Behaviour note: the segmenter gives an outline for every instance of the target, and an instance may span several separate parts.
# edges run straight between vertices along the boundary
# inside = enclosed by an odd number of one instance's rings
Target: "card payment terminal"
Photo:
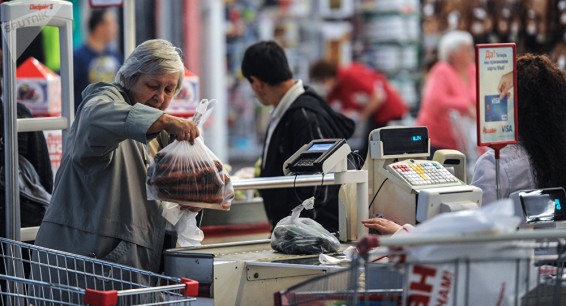
[[[352,151],[344,139],[316,139],[303,146],[284,163],[284,173],[287,175],[298,174],[321,173],[327,173],[332,170],[341,162],[345,162],[348,155]]]

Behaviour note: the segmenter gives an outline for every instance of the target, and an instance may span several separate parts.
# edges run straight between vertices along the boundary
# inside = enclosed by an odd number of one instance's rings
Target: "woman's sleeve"
[[[495,175],[496,175],[495,166],[495,158],[493,152],[489,151],[480,156],[475,165],[474,172],[471,184],[481,189],[482,191],[482,206],[497,201],[497,195]],[[502,192],[509,189],[509,183],[506,177],[500,175],[500,186],[501,194],[505,194]]]
[[[132,139],[143,143],[147,142],[148,138],[146,134],[149,127],[165,113],[160,110],[138,103],[130,105],[116,97],[114,98],[110,95],[102,95],[88,101],[83,108],[80,115],[78,128],[76,132],[85,136],[87,143],[91,146],[100,147],[116,145],[120,142],[126,139]]]
[[[455,88],[457,87],[452,79],[452,73],[448,73],[447,69],[437,69],[432,71],[428,78],[424,93],[423,101],[433,101],[435,107],[446,109],[452,109],[457,110],[461,113],[466,113],[472,102],[467,94],[469,92],[463,88]]]

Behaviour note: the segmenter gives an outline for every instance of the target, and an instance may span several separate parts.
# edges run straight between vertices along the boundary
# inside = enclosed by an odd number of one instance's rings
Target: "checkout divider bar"
[[[320,174],[292,176],[283,176],[263,178],[255,178],[249,179],[233,180],[232,184],[235,190],[262,189],[282,188],[297,187],[304,187],[321,185],[335,185],[335,175],[332,173],[324,175]]]

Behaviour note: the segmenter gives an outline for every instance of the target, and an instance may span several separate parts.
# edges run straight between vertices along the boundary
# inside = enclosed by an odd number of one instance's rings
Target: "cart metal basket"
[[[487,305],[477,301],[489,295],[500,294],[493,298],[493,305],[566,305],[566,277],[564,270],[566,259],[566,230],[550,230],[541,232],[465,237],[410,237],[394,238],[369,236],[358,242],[358,253],[347,268],[318,276],[274,294],[274,304],[278,306],[297,305],[335,306],[350,305],[384,306],[399,305]],[[444,245],[451,247],[455,244],[473,246],[484,245],[491,242],[503,242],[502,246],[507,247],[505,243],[513,243],[513,248],[493,256],[478,258],[463,256],[444,261],[426,260],[409,260],[408,246]],[[368,255],[368,250],[379,245],[385,247],[389,262],[385,263],[375,263]],[[433,296],[434,287],[441,287]],[[433,281],[436,276],[439,282]],[[495,273],[496,277],[489,279]]]
[[[0,237],[0,305],[108,305],[191,305],[198,293],[198,282],[183,278],[169,277],[101,260],[45,248],[7,239]]]

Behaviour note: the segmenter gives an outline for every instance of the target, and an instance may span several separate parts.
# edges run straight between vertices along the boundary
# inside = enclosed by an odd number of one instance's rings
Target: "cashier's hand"
[[[502,76],[498,85],[497,89],[500,95],[499,100],[503,99],[506,95],[510,95],[509,94],[510,89],[513,87],[513,71],[507,73]]]
[[[378,231],[379,231],[380,234],[385,235],[389,235],[393,234],[402,227],[402,226],[390,220],[384,218],[380,218],[378,217],[376,218],[372,218],[367,220],[363,220],[361,221],[364,226],[370,229],[374,229]]]

